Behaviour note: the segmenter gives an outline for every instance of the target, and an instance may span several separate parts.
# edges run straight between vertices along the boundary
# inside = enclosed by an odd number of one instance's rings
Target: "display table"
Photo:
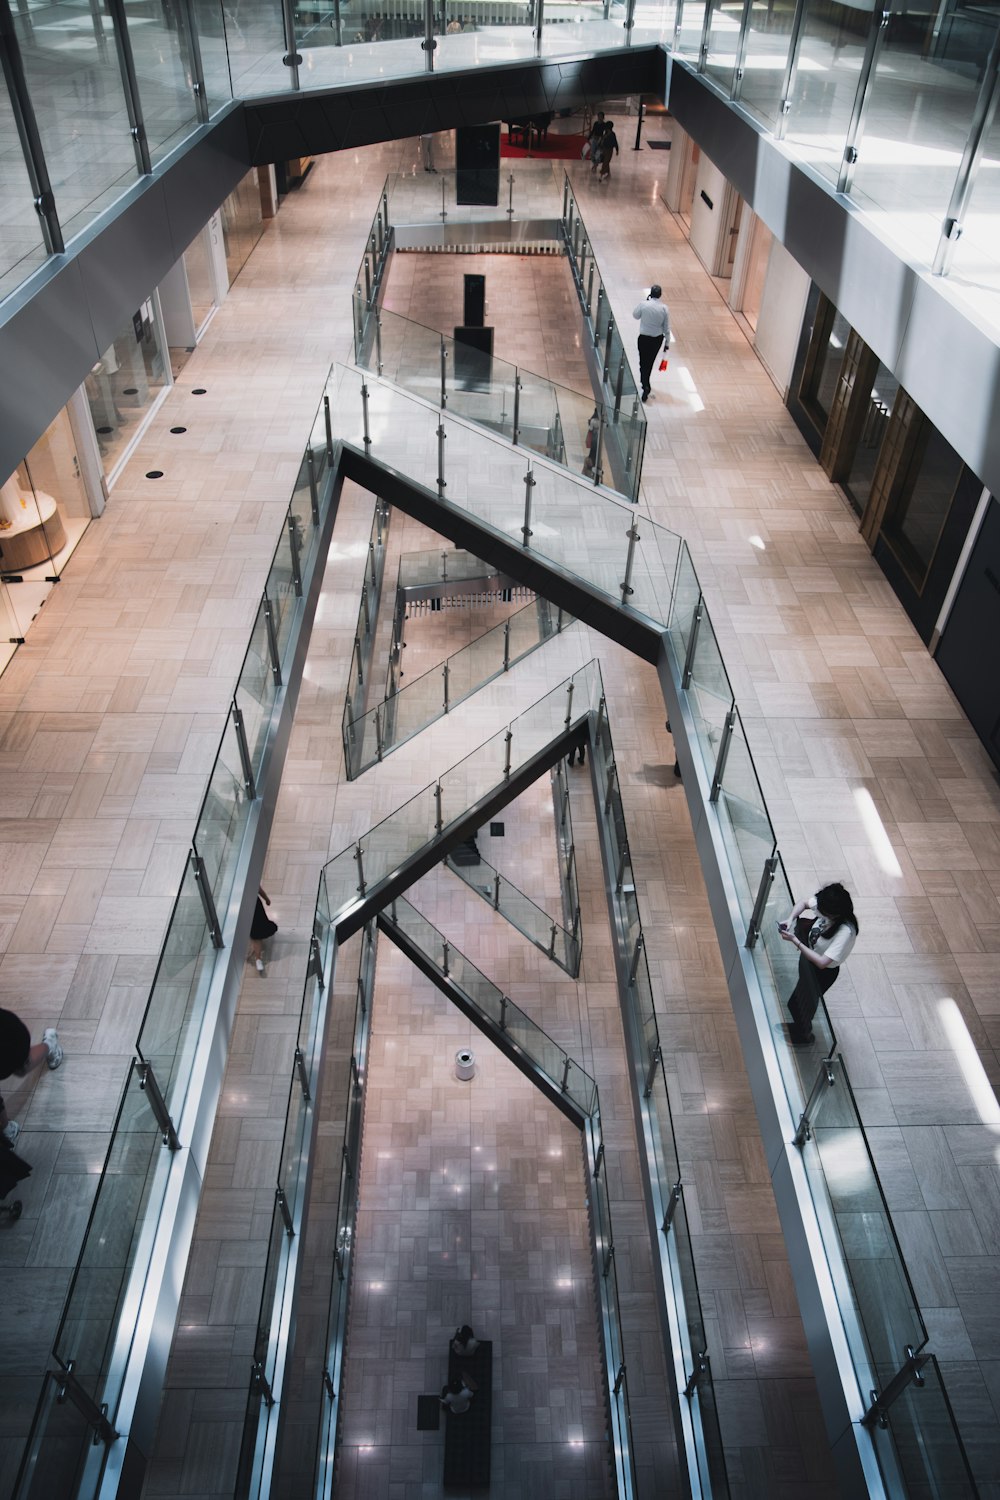
[[[55,499],[45,492],[25,492],[27,501],[25,507],[16,509],[10,528],[0,531],[0,570],[6,573],[18,572],[47,562],[66,545],[66,534]]]

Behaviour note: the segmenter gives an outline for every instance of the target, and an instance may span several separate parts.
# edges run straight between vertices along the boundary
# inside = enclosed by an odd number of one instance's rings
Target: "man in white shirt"
[[[642,389],[642,400],[645,404],[651,397],[650,377],[661,343],[668,349],[670,345],[670,322],[668,309],[660,300],[663,291],[658,284],[653,284],[645,301],[636,306],[632,315],[640,324],[638,348]]]

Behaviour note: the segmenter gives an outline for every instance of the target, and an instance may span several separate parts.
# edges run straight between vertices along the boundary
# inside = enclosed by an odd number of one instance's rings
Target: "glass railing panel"
[[[500,623],[473,640],[459,654],[463,659],[463,671],[467,671],[469,684],[467,693],[471,693],[502,671],[504,667],[504,649],[505,631],[504,624]],[[534,605],[528,605],[529,613],[534,614]]]
[[[826,179],[835,183],[838,179],[866,47],[867,33],[871,25],[872,12],[851,12],[834,0],[806,0],[795,80],[790,96],[785,139]]]
[[[53,1348],[55,1355],[65,1365],[73,1360],[74,1374],[96,1393],[102,1386],[117,1331],[123,1296],[147,1220],[158,1218],[166,1185],[165,1170],[154,1192],[155,1170],[165,1156],[163,1138],[140,1082],[139,1068],[133,1062],[127,1078],[78,1261]]]
[[[733,696],[712,622],[706,610],[700,626],[692,668],[688,700],[695,726],[696,743],[701,752],[707,779],[712,782],[724,733],[727,714],[734,705]]]
[[[709,11],[709,24],[704,71],[715,81],[726,97],[730,96],[736,65],[737,50],[741,29],[741,13],[722,4],[720,0],[711,0]]]
[[[780,118],[784,76],[795,9],[791,0],[779,0],[775,5],[751,10],[739,98],[741,105],[773,129]]]
[[[311,449],[306,450],[300,465],[289,507],[289,515],[293,524],[301,568],[305,567],[315,535],[312,502],[312,492],[313,482],[310,478],[310,471],[315,477],[325,453],[325,438],[324,447],[310,460]]]
[[[972,183],[971,195],[962,217],[962,236],[953,244],[950,280],[963,286],[997,288],[1000,278],[996,250],[996,228],[1000,211],[1000,176],[994,164],[1000,161],[1000,112],[996,112],[984,133],[980,164]],[[962,18],[977,26],[996,23],[987,20],[985,13],[962,12]],[[949,14],[949,25],[960,26],[958,11]]]
[[[11,150],[6,153],[5,178],[8,206],[6,230],[0,252],[0,297],[4,297],[46,259],[48,253],[44,245],[40,219],[33,206],[34,193],[20,150]],[[13,144],[17,139],[17,128],[6,88],[0,92],[0,138]],[[132,175],[135,170],[133,157]]]
[[[937,1359],[932,1355],[920,1372],[922,1384],[910,1383],[888,1409],[888,1428],[883,1430],[876,1424],[872,1429],[872,1436],[886,1477],[895,1476],[897,1461],[910,1495],[940,1497],[944,1500],[976,1500],[979,1494],[969,1467]],[[876,1367],[876,1379],[880,1391],[886,1387],[899,1366]]]
[[[125,89],[109,18],[98,12],[96,21],[73,27],[68,39],[64,22],[42,24],[37,11],[30,32],[21,31],[21,60],[29,95],[36,101],[35,121],[65,241],[82,231],[95,216],[110,206],[139,176],[133,142],[129,132]],[[21,157],[15,120],[7,113],[5,169],[16,183]],[[101,100],[102,119],[108,122],[108,129],[82,128],[80,113],[82,101]],[[33,195],[27,196],[17,216],[5,214],[5,223],[28,224]],[[71,56],[72,86],[61,87],[69,51]],[[32,13],[25,6],[24,19]]]
[[[332,918],[336,919],[360,898],[362,877],[366,889],[375,886],[409,855],[431,840],[436,833],[436,804],[433,785],[421,791],[388,818],[364,834],[360,841],[351,844],[324,867]]]
[[[369,352],[368,363],[372,368],[380,352],[383,377],[421,397],[435,406],[440,405],[442,371],[441,366],[442,336],[436,331],[398,315],[382,307],[379,318],[379,338],[375,349]],[[454,360],[449,363],[446,343],[445,370],[446,385],[452,385],[454,378]]]
[[[503,779],[506,731],[501,731],[456,765],[442,774],[440,778],[442,812],[443,822],[447,824],[478,803]],[[511,763],[513,768],[522,758],[521,749],[515,738],[511,743]]]
[[[500,532],[524,544],[526,473],[533,472],[531,549],[545,559],[576,573],[620,600],[627,571],[629,532],[636,517],[631,507],[587,489],[556,469],[534,463],[525,451],[495,440],[484,450],[484,434],[444,415],[446,497]],[[413,406],[404,393],[375,380],[369,386],[369,423],[372,456],[430,488],[436,488],[438,471],[437,413]],[[660,619],[670,600],[672,569],[664,562],[673,549],[655,540],[653,523],[639,520],[641,540],[634,550],[628,605]],[[361,375],[349,371],[337,392],[339,428],[358,447],[363,440],[360,391]],[[483,464],[489,461],[491,485],[482,484]]]
[[[731,835],[729,853],[742,914],[749,925],[765,864],[775,850],[775,837],[738,710],[730,739],[718,805],[724,831]]]
[[[683,669],[689,646],[691,634],[694,627],[695,614],[701,594],[700,584],[686,543],[680,540],[677,557],[676,578],[671,603],[669,620],[670,634],[677,659],[678,669]]]
[[[835,1082],[816,1107],[813,1134],[822,1165],[869,1352],[876,1365],[900,1367],[906,1346],[920,1348],[928,1336],[902,1256],[843,1062],[838,1058],[834,1065]]]
[[[203,861],[218,914],[224,912],[232,884],[251,805],[244,781],[236,729],[231,714],[228,718],[199,815],[194,841],[196,851]]]
[[[506,1033],[557,1087],[560,1083],[565,1054],[523,1011],[509,1001],[506,1013]]]
[[[259,774],[277,692],[270,658],[264,605],[262,601],[258,608],[236,691],[236,701],[244,720],[244,727],[251,766],[255,777]]]
[[[483,425],[502,437],[513,439],[516,367],[470,345],[454,339],[446,339],[448,372],[446,387],[448,409],[455,414]]]
[[[186,1092],[197,1039],[203,1017],[216,956],[192,864],[187,861],[136,1044],[141,1056],[150,1063],[173,1120],[178,1121]]]
[[[267,596],[273,609],[279,661],[283,661],[289,636],[296,603],[295,575],[288,524],[285,520],[265,586]]]
[[[878,219],[881,228],[891,236],[896,225],[908,257],[930,264],[934,258],[966,146],[980,88],[978,73],[968,66],[969,30],[948,14],[929,45],[923,36],[911,36],[907,27],[887,27],[868,86],[865,118],[850,195]],[[994,13],[967,23],[979,32],[985,58],[996,34],[997,19]],[[933,151],[920,142],[923,123],[929,117],[935,120]]]
[[[61,1398],[56,1376],[46,1371],[34,1417],[30,1436],[10,1500],[34,1500],[38,1497],[68,1497],[78,1494],[86,1462],[93,1452],[94,1431],[71,1400]],[[79,1383],[95,1404],[100,1405],[100,1382],[91,1375],[83,1374]]]
[[[499,200],[496,204],[457,203],[458,176],[454,170],[440,168],[433,174],[418,173],[390,175],[388,181],[390,220],[396,225],[466,223],[499,224],[506,237],[506,224],[525,219],[556,218],[562,206],[559,164],[548,160],[534,161],[520,160],[513,169],[505,165],[501,170]],[[443,38],[435,56],[435,69],[448,64],[442,53],[452,51]],[[476,45],[471,36],[465,44],[466,54],[470,45]]]

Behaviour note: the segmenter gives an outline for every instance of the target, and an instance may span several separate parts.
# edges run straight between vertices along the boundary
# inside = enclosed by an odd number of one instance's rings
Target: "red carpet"
[[[550,132],[545,142],[540,145],[534,143],[530,152],[519,146],[512,146],[505,131],[501,136],[501,157],[515,159],[528,157],[561,160],[580,159],[583,146],[587,138],[583,134],[563,135]]]

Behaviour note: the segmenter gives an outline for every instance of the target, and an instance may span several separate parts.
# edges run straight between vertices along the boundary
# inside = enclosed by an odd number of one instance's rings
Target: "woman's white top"
[[[837,966],[843,964],[853,949],[858,936],[854,928],[849,922],[843,921],[831,938],[825,935],[827,931],[833,924],[829,919],[819,915],[816,909],[816,895],[810,899],[809,906],[815,914],[809,933],[809,945],[816,953],[829,959],[831,964]]]

